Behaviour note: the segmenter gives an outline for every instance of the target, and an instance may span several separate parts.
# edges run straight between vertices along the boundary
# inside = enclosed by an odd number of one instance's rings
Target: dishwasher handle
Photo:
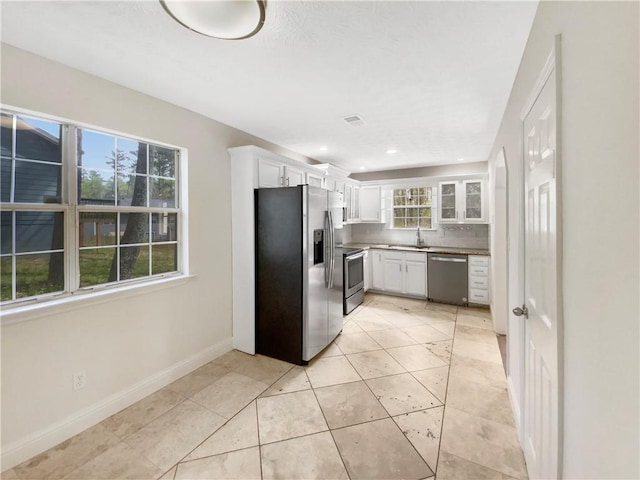
[[[461,263],[466,263],[468,259],[464,258],[460,258],[440,257],[433,256],[429,258],[431,259],[429,260],[436,261],[446,262]]]

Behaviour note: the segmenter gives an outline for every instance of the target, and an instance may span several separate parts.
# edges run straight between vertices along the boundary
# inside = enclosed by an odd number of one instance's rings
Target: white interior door
[[[561,285],[559,269],[561,265],[559,261],[560,244],[559,231],[559,214],[557,136],[556,70],[554,66],[524,121],[525,243],[525,300],[524,304],[525,336],[524,423],[524,450],[530,477],[550,479],[561,477],[559,453],[561,407],[560,400],[560,388],[561,384],[559,347],[560,331],[559,325],[561,312],[559,290]]]

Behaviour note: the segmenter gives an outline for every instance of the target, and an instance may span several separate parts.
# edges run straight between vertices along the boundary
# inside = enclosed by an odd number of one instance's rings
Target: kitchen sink
[[[429,248],[428,246],[421,246],[421,247],[405,245],[374,245],[376,246],[372,246],[372,248],[383,248],[401,250],[413,250],[420,251],[425,250]]]

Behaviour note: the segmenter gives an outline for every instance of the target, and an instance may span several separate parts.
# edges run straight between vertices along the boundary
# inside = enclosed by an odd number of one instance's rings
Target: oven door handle
[[[365,253],[366,252],[346,256],[346,258],[347,262],[358,259],[364,257]]]

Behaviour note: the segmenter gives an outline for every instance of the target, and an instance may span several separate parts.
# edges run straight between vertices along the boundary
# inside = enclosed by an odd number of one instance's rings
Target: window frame
[[[0,112],[14,116],[14,128],[17,115],[61,124],[61,194],[60,203],[14,203],[12,195],[9,202],[0,202],[1,212],[44,211],[62,212],[64,216],[63,249],[64,267],[64,290],[15,299],[16,294],[15,247],[16,232],[14,227],[12,234],[12,299],[0,302],[4,318],[7,311],[17,311],[20,307],[37,305],[42,307],[73,298],[90,298],[92,293],[104,294],[159,284],[164,284],[168,281],[189,277],[187,211],[188,199],[187,172],[188,152],[186,148],[159,141],[42,113],[0,104]],[[151,145],[176,151],[175,184],[177,205],[173,207],[142,207],[118,205],[117,194],[113,205],[79,204],[77,134],[80,129],[128,139],[148,144],[148,150]],[[155,245],[176,244],[176,271],[153,274],[150,269],[147,276],[81,287],[80,282],[80,214],[84,212],[116,213],[119,220],[119,213],[148,213],[151,227],[153,213],[176,214],[176,241],[153,242],[151,230],[145,243],[151,249]],[[12,192],[15,184],[15,162],[16,128],[12,130],[13,144],[11,178]],[[120,244],[119,225],[116,225],[116,247],[119,256]],[[155,176],[146,171],[147,183]],[[150,206],[149,198],[151,185],[147,186],[147,202]],[[115,180],[117,184],[117,170]]]
[[[418,227],[422,230],[437,230],[437,222],[435,213],[437,209],[435,196],[437,193],[432,185],[424,184],[412,184],[410,185],[394,185],[391,189],[391,202],[390,229],[397,230],[417,230]],[[408,208],[412,209],[429,208],[431,212],[431,223],[430,227],[417,226],[415,227],[399,227],[395,226],[395,211],[402,208]],[[431,205],[400,205],[396,206],[394,203],[396,198],[395,191],[400,190],[421,189],[419,188],[424,188],[430,190],[431,201]],[[399,218],[423,218],[419,216],[409,217],[405,216]]]

